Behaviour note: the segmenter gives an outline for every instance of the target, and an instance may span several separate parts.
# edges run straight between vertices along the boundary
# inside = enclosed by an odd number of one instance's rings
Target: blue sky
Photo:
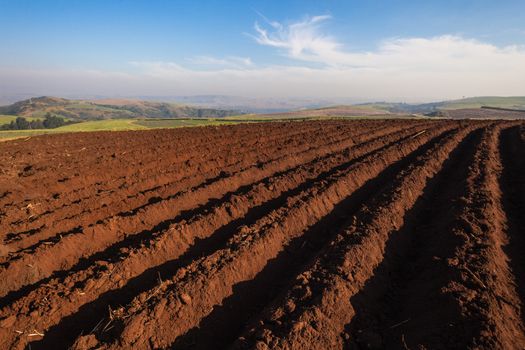
[[[520,62],[525,56],[525,1],[460,0],[456,1],[338,1],[334,0],[270,1],[51,1],[0,0],[0,76],[2,93],[30,92],[52,94],[76,93],[117,95],[228,94],[271,97],[275,96],[344,97],[360,99],[385,99],[426,100],[478,94],[525,94],[517,78],[525,78]],[[424,81],[429,84],[427,92],[420,91]],[[322,86],[321,92],[304,84]],[[398,85],[416,85],[413,90]]]

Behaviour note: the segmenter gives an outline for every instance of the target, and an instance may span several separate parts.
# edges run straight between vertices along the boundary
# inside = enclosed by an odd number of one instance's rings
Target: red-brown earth
[[[268,123],[186,129],[49,135],[0,143],[0,349],[222,349],[376,349],[525,348],[523,301],[525,297],[525,123],[517,121],[471,121],[431,120],[337,121]]]

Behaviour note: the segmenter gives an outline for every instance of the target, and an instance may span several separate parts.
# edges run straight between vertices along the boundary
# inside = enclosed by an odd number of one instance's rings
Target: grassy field
[[[38,130],[0,130],[0,141],[4,141],[12,139],[27,137],[36,136],[40,135],[53,133],[57,132],[58,129],[40,129]]]
[[[136,124],[136,120],[132,119],[110,119],[108,120],[103,120],[82,122],[64,126],[56,129],[55,130],[62,132],[79,132],[100,131],[104,131],[133,130],[148,129],[147,127],[140,125]]]
[[[79,132],[102,131],[134,130],[150,129],[147,127],[142,125],[136,124],[137,120],[131,119],[116,119],[114,120],[110,120],[92,121],[84,122],[68,125],[54,129],[23,130],[0,130],[0,140],[13,139],[15,138],[26,137],[48,134],[70,132]]]
[[[68,125],[54,129],[24,130],[0,130],[0,140],[4,140],[48,134],[71,132],[113,131],[132,130],[143,130],[161,128],[193,127],[213,125],[234,124],[241,122],[249,122],[249,120],[235,120],[213,119],[110,119],[112,120],[89,121]],[[0,116],[0,123],[7,123],[17,118],[12,116]]]
[[[0,125],[8,124],[16,119],[16,116],[4,115],[0,115]]]

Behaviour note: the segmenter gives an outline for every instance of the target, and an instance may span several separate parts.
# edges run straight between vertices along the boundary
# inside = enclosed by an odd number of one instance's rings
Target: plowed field
[[[382,121],[329,121],[272,123],[170,130],[50,135],[0,143],[0,349],[230,349],[448,349],[452,348],[521,349],[525,347],[524,309],[525,291],[525,122],[511,121],[386,120]]]

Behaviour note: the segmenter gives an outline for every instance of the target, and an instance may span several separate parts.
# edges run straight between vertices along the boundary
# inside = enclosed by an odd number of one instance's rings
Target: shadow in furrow
[[[290,285],[292,279],[312,263],[314,258],[362,206],[370,198],[384,189],[395,175],[451,132],[449,131],[437,136],[403,159],[392,164],[376,177],[368,181],[351,195],[336,205],[331,212],[306,230],[301,236],[294,239],[273,259],[268,262],[264,269],[251,280],[242,282],[233,286],[233,294],[225,299],[221,305],[215,306],[212,312],[200,322],[199,326],[192,329],[172,343],[172,349],[198,349],[225,348],[238,337],[247,321],[261,312],[267,305]]]
[[[440,171],[428,181],[422,195],[405,215],[404,224],[399,230],[391,233],[386,244],[383,260],[360,292],[352,297],[351,302],[356,314],[346,326],[343,336],[346,349],[414,349],[424,343],[424,348],[466,348],[466,341],[472,339],[471,334],[476,330],[476,325],[471,325],[473,329],[463,329],[455,328],[455,320],[461,317],[461,313],[454,302],[450,302],[447,298],[439,295],[439,290],[451,280],[457,278],[456,271],[447,267],[447,258],[454,256],[454,251],[463,241],[450,230],[457,221],[457,215],[463,204],[462,197],[466,190],[469,167],[474,158],[476,147],[481,139],[483,129],[479,129],[466,136],[451,153]]]
[[[503,169],[500,180],[500,185],[502,192],[502,202],[504,210],[507,216],[507,235],[509,240],[508,245],[503,248],[504,252],[510,258],[509,265],[515,277],[515,281],[517,285],[517,291],[521,300],[521,317],[525,323],[525,257],[524,253],[525,249],[525,141],[520,138],[520,127],[514,127],[503,130],[500,135],[500,141],[499,148]]]

